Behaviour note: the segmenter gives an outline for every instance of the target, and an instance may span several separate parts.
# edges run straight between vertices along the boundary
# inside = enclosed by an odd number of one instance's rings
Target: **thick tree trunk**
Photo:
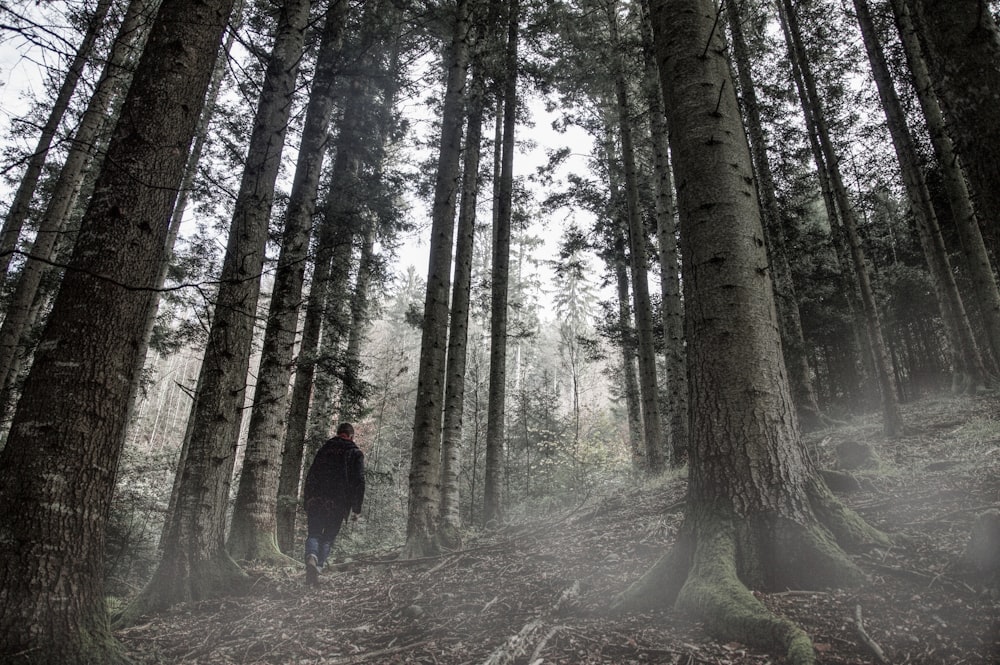
[[[440,439],[445,377],[445,360],[449,313],[448,304],[451,276],[456,198],[460,185],[460,167],[464,99],[468,64],[469,0],[458,0],[455,6],[454,27],[447,63],[448,76],[442,115],[442,130],[435,185],[428,270],[411,453],[408,514],[404,556],[414,558],[436,551],[436,530],[440,496]]]
[[[620,606],[634,608],[673,602],[700,619],[717,636],[784,652],[791,663],[814,663],[813,648],[807,636],[789,621],[772,616],[747,588],[814,588],[862,581],[863,576],[836,543],[856,545],[887,540],[841,506],[830,494],[812,466],[800,440],[781,352],[776,312],[750,158],[714,6],[710,0],[662,0],[653,3],[653,17],[671,135],[681,219],[692,408],[689,497],[684,525],[673,550],[617,600]]]
[[[1000,32],[987,3],[982,0],[908,0],[913,11],[939,98],[948,119],[948,127],[968,179],[976,210],[985,228],[991,232],[991,243],[995,261],[1000,254],[1000,151],[1000,119],[997,115],[997,92],[1000,88]]]
[[[0,659],[25,663],[78,665],[124,661],[111,635],[103,593],[103,547],[105,526],[124,440],[132,377],[142,330],[167,232],[167,225],[231,3],[227,0],[191,2],[176,0],[160,10],[111,141],[95,192],[84,214],[76,246],[24,388],[6,445],[0,453],[0,541],[0,588],[4,588],[4,602],[0,604]]]
[[[245,0],[235,0],[233,13],[230,19],[225,41],[217,58],[196,133],[194,143],[187,160],[184,174],[170,221],[164,256],[161,261],[157,283],[161,287],[165,283],[173,258],[173,252],[188,203],[190,194],[194,188],[204,148],[209,137],[208,130],[215,113],[219,95],[228,69],[229,60],[238,30],[243,18]],[[139,383],[142,378],[141,368],[145,367],[149,349],[149,345],[155,326],[160,306],[160,293],[155,293],[154,299],[155,304],[147,318],[140,356],[142,363],[135,377],[136,385],[133,389],[133,395],[138,394]],[[158,4],[162,0],[152,0]]]
[[[65,228],[66,219],[79,193],[86,169],[95,155],[99,138],[114,120],[109,114],[113,100],[126,94],[134,69],[134,58],[141,50],[152,11],[150,0],[133,0],[129,5],[96,88],[78,124],[66,158],[46,205],[26,262],[19,275],[0,327],[0,385],[5,388],[0,399],[0,409],[4,414],[14,401],[6,388],[12,385],[29,353],[25,338],[31,330],[31,310],[43,278],[49,273],[55,247]]]
[[[660,270],[662,325],[666,360],[667,412],[672,466],[679,466],[687,459],[688,420],[688,396],[682,296],[680,284],[680,259],[677,245],[672,176],[667,143],[668,131],[663,113],[662,96],[652,38],[652,28],[649,17],[648,0],[643,0],[643,43],[646,62],[645,85],[650,117],[650,133],[654,157],[654,183],[656,207],[656,229]]]
[[[290,503],[293,511],[297,501],[299,473],[295,473],[295,491],[279,499],[283,462],[282,453],[288,421],[289,391],[313,216],[315,211],[318,185],[326,150],[343,29],[348,3],[344,0],[334,0],[328,9],[322,36],[288,205],[262,349],[262,355],[250,420],[246,449],[227,546],[229,553],[236,559],[287,562],[280,550],[277,536],[279,510]]]
[[[787,253],[782,212],[777,200],[775,183],[770,164],[751,67],[749,51],[743,31],[740,13],[735,0],[725,0],[743,110],[745,114],[764,228],[781,331],[783,356],[789,370],[793,397],[801,426],[809,431],[820,426],[820,412],[807,361],[806,349],[797,297]]]
[[[125,621],[130,621],[149,611],[181,602],[228,594],[238,589],[246,577],[223,547],[231,478],[244,403],[246,383],[274,188],[293,100],[298,63],[301,59],[310,5],[309,0],[288,0],[282,5],[250,140],[245,169],[236,203],[209,337],[199,379],[199,391],[192,414],[191,437],[179,487],[175,512],[171,517],[161,561],[150,582],[128,608]]]
[[[962,169],[952,141],[947,133],[944,116],[932,85],[931,79],[915,30],[910,12],[904,0],[891,0],[898,30],[919,102],[928,128],[938,164],[941,169],[954,223],[960,239],[966,265],[974,286],[973,292],[985,330],[985,341],[980,348],[991,351],[992,371],[1000,370],[1000,293]]]
[[[491,287],[491,303],[489,396],[484,487],[484,524],[497,524],[502,518],[503,509],[501,496],[502,458],[505,436],[507,335],[510,246],[513,198],[513,166],[517,104],[517,67],[520,9],[519,0],[509,0],[507,22],[508,31],[505,58],[505,73],[503,102],[503,135],[498,197],[495,203],[497,211],[494,230]]]
[[[931,275],[940,310],[945,323],[952,355],[953,390],[975,392],[986,376],[986,371],[950,263],[944,242],[926,183],[918,163],[918,158],[901,103],[896,92],[866,0],[853,0],[858,20],[902,174],[911,210],[914,215],[918,232]]]
[[[666,444],[663,438],[660,414],[652,315],[647,276],[648,272],[647,238],[639,205],[639,189],[632,132],[630,106],[625,77],[618,46],[617,2],[607,4],[607,17],[613,56],[611,66],[616,98],[617,127],[621,143],[621,154],[624,168],[627,234],[629,248],[630,270],[638,346],[639,385],[641,397],[647,472],[655,474],[664,471]]]
[[[83,38],[70,64],[65,78],[60,87],[46,121],[42,128],[37,144],[28,161],[26,168],[0,231],[0,277],[6,278],[22,227],[29,216],[31,203],[53,140],[67,110],[83,70],[91,56],[97,38],[104,29],[108,13],[113,4],[113,0],[99,0],[89,21]]]
[[[888,356],[877,305],[857,227],[856,215],[851,204],[840,173],[839,164],[822,110],[823,106],[819,97],[802,44],[802,37],[791,0],[779,0],[779,11],[789,44],[789,52],[802,77],[808,99],[803,101],[811,109],[814,123],[841,221],[846,232],[847,242],[859,287],[874,367],[880,391],[883,411],[883,428],[888,436],[897,436],[902,433],[903,421],[899,411],[897,385]]]

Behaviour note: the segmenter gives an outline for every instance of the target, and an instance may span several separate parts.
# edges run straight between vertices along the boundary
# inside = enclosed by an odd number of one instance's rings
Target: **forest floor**
[[[780,657],[711,638],[699,625],[673,611],[615,614],[608,611],[610,600],[647,569],[670,547],[683,516],[684,480],[667,480],[658,484],[624,488],[610,496],[588,498],[576,506],[499,530],[444,556],[417,561],[394,561],[385,553],[361,555],[324,571],[317,588],[305,587],[302,569],[251,569],[256,581],[251,595],[179,606],[116,633],[135,664],[233,664],[542,663],[585,664],[602,663],[755,664],[783,662]],[[1000,395],[988,394],[973,398],[930,397],[903,408],[908,432],[898,440],[883,437],[877,416],[808,435],[807,442],[822,466],[833,466],[835,448],[844,441],[869,443],[881,459],[877,468],[857,473],[863,488],[840,496],[874,526],[904,537],[908,545],[853,556],[871,582],[862,588],[810,592],[792,591],[757,595],[771,610],[800,624],[813,639],[819,663],[1000,663],[1000,586],[976,578],[961,561],[976,514],[1000,504]]]

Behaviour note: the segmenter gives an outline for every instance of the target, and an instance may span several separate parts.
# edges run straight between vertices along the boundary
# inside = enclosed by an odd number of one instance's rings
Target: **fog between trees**
[[[1000,33],[980,1],[726,2],[695,0],[540,2],[525,0],[234,3],[228,0],[53,4],[41,18],[15,3],[2,9],[7,47],[47,63],[47,90],[8,132],[4,157],[10,189],[0,247],[7,267],[0,358],[6,437],[0,457],[1,654],[13,663],[122,661],[110,629],[173,605],[245,590],[244,561],[296,566],[302,555],[298,476],[338,421],[352,421],[367,457],[370,491],[363,526],[341,538],[341,551],[394,550],[405,560],[437,555],[523,514],[668,471],[689,479],[684,525],[660,562],[608,604],[620,612],[673,606],[703,620],[712,632],[807,663],[816,658],[809,636],[756,601],[753,590],[850,586],[865,579],[850,553],[894,543],[834,497],[804,445],[801,433],[878,409],[888,438],[906,431],[899,404],[936,391],[994,390],[1000,341],[995,208],[1000,129],[992,103],[1000,84]],[[427,266],[404,267],[401,243],[418,236],[428,244]],[[549,161],[528,173],[515,166],[543,132]],[[550,108],[552,133],[530,125],[533,99]]]

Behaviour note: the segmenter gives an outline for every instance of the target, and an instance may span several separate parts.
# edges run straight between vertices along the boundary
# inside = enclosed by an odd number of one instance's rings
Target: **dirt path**
[[[136,663],[270,663],[274,664],[421,663],[449,664],[484,663],[776,663],[780,660],[736,644],[720,644],[675,612],[608,615],[608,601],[644,571],[670,546],[683,513],[683,482],[674,481],[654,489],[635,489],[555,513],[543,521],[513,526],[458,553],[413,563],[362,559],[325,574],[318,589],[305,588],[300,570],[255,570],[256,586],[249,596],[182,606],[118,633]],[[856,557],[872,581],[862,589],[760,594],[763,603],[801,624],[813,638],[820,663],[877,663],[876,648],[892,663],[1000,663],[1000,598],[996,584],[984,585],[957,565],[977,511],[1000,505],[1000,426],[995,396],[973,400],[929,399],[906,409],[909,434],[894,442],[883,439],[876,420],[813,435],[807,440],[821,464],[831,464],[836,446],[845,440],[870,442],[883,462],[878,471],[861,473],[864,489],[843,498],[878,527],[905,536],[910,545]],[[859,614],[868,643],[858,629]]]

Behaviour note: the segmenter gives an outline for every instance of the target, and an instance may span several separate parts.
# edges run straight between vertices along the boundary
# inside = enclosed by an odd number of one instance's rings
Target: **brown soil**
[[[446,556],[402,563],[373,555],[328,568],[317,589],[306,588],[302,570],[251,570],[257,579],[252,595],[177,607],[117,633],[135,663],[272,664],[421,663],[575,663],[780,663],[782,658],[711,638],[700,627],[672,610],[641,614],[610,614],[608,602],[669,548],[683,515],[684,482],[675,479],[655,487],[635,488],[528,523],[517,524]],[[891,442],[881,435],[877,419],[809,435],[808,443],[821,465],[834,465],[836,445],[848,440],[871,443],[881,461],[879,468],[856,473],[864,488],[841,497],[874,525],[901,537],[899,546],[854,557],[871,581],[861,589],[757,594],[770,609],[795,621],[813,638],[819,663],[1000,663],[1000,584],[975,574],[961,559],[976,514],[1000,503],[1000,423],[994,419],[1000,399],[991,395],[970,399],[932,398],[904,409],[909,433]]]

